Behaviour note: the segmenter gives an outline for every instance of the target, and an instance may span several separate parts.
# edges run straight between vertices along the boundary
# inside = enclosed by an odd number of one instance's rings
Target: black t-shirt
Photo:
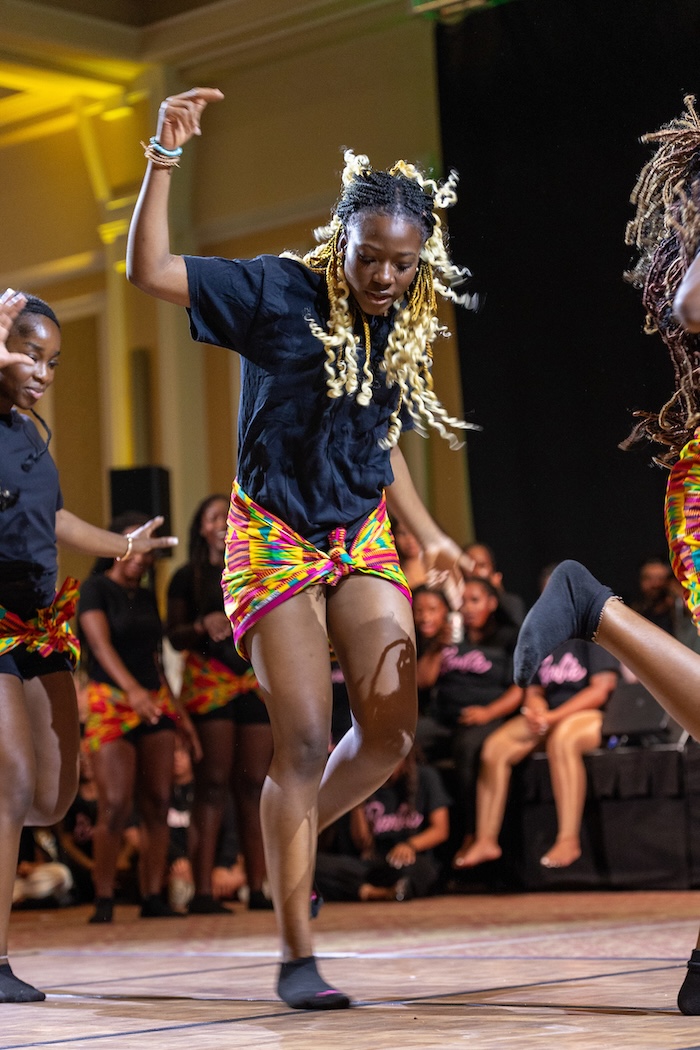
[[[112,645],[129,671],[142,687],[151,690],[160,688],[159,659],[162,634],[162,627],[155,597],[151,591],[143,587],[127,590],[103,574],[94,574],[86,579],[82,585],[78,612],[79,616],[90,610],[101,610],[107,618]],[[88,646],[83,646],[87,657],[87,673],[92,680],[119,687],[95,659]]]
[[[57,469],[34,423],[14,408],[9,415],[0,415],[0,488],[18,496],[15,505],[0,512],[0,604],[26,619],[31,618],[39,608],[44,608],[52,603],[56,590],[57,556],[55,529],[56,513],[63,505]]]
[[[405,801],[403,789],[396,784],[387,784],[378,789],[364,804],[364,812],[379,851],[385,854],[397,843],[405,841],[426,827],[431,813],[437,809],[452,804],[437,771],[433,767],[420,765],[418,769],[418,781],[415,803],[411,806]]]
[[[458,645],[449,645],[443,649],[439,675],[435,685],[434,702],[434,716],[446,726],[456,726],[462,708],[469,706],[486,706],[501,696],[513,683],[513,672],[512,657],[507,647],[496,640],[488,643],[473,644],[466,640]]]
[[[208,564],[202,567],[202,575],[197,589],[193,567],[188,563],[177,570],[169,582],[168,598],[176,598],[185,603],[188,619],[192,624],[198,618],[213,612],[224,612],[223,595],[221,587],[222,567]],[[221,642],[213,642],[207,634],[203,634],[196,650],[200,655],[214,657],[237,674],[243,674],[250,665],[236,651],[232,636]]]
[[[339,525],[347,528],[349,543],[380,500],[383,491],[393,480],[389,451],[379,447],[399,398],[398,387],[387,388],[382,366],[385,347],[394,321],[393,316],[368,318],[371,347],[370,363],[374,377],[371,404],[361,407],[353,394],[329,399],[325,373],[326,350],[309,328],[310,317],[324,330],[330,313],[325,277],[295,259],[264,255],[249,261],[185,256],[189,281],[191,333],[194,339],[235,350],[242,355],[238,478],[246,494],[316,545],[326,550],[328,534]],[[358,357],[360,375],[366,351],[360,323]],[[403,408],[401,418],[406,430],[413,424]]]
[[[572,639],[562,644],[541,663],[534,681],[543,687],[547,703],[550,709],[557,708],[588,686],[593,675],[607,671],[619,672],[619,662],[599,645],[580,639]]]

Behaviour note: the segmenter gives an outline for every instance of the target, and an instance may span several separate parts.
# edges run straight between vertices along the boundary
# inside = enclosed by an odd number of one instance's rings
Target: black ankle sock
[[[614,592],[596,580],[584,566],[574,561],[568,560],[559,564],[553,572],[542,594],[526,617],[520,630],[514,656],[514,675],[516,684],[523,686],[530,684],[541,663],[557,646],[571,638],[591,640],[597,629],[604,605]]]
[[[689,1015],[700,1015],[700,950],[694,948],[687,966],[687,972],[678,994],[678,1007],[682,1014]]]
[[[0,964],[0,1003],[21,1002],[37,1002],[45,1000],[45,994],[32,986],[18,979],[13,973],[9,963]]]
[[[223,914],[234,915],[233,909],[227,907],[220,901],[214,898],[212,894],[196,894],[189,903],[188,910],[189,914]]]
[[[291,1008],[311,1010],[342,1009],[350,1006],[350,1000],[347,995],[329,986],[319,975],[314,955],[281,964],[278,982],[278,994]]]
[[[175,912],[158,894],[152,894],[144,897],[142,901],[140,916],[144,918],[154,917],[182,917],[180,913]]]
[[[97,897],[95,900],[95,911],[88,921],[90,923],[111,923],[113,918],[113,908],[114,902],[112,897]]]
[[[273,910],[273,903],[270,898],[267,897],[262,890],[251,890],[249,894],[247,906],[248,910]]]

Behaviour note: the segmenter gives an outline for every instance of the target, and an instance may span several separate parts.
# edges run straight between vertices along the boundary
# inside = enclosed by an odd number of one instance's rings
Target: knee
[[[283,765],[294,769],[295,773],[303,779],[320,779],[326,764],[328,756],[330,733],[326,734],[314,727],[298,730],[293,734],[285,734],[284,739],[280,741],[276,740],[273,762],[276,766]]]

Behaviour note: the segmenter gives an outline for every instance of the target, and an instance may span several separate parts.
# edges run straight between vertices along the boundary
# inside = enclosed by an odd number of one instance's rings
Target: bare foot
[[[468,849],[461,848],[455,855],[452,862],[454,868],[461,868],[474,867],[486,862],[496,860],[500,858],[502,854],[501,848],[497,843],[486,840],[481,841],[477,839]]]
[[[369,883],[365,883],[360,886],[358,893],[359,900],[364,901],[386,901],[395,899],[395,895],[393,887],[379,887]]]
[[[547,868],[562,868],[567,867],[580,858],[581,854],[580,842],[578,838],[568,838],[557,840],[551,848],[540,860],[540,864]]]

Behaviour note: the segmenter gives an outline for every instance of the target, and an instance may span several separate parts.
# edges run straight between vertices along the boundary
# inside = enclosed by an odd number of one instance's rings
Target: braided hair
[[[478,305],[476,294],[454,291],[471,276],[469,270],[454,265],[448,255],[442,223],[435,209],[444,209],[456,203],[457,174],[453,171],[442,186],[425,176],[413,165],[400,160],[388,171],[374,171],[367,157],[346,149],[342,180],[343,188],[329,224],[314,231],[319,245],[300,260],[312,269],[325,274],[331,312],[325,329],[309,317],[311,331],[325,347],[327,393],[330,398],[352,395],[362,407],[371,403],[373,375],[368,360],[363,365],[361,378],[357,355],[359,337],[354,333],[355,311],[344,274],[340,239],[352,217],[363,212],[403,217],[419,229],[424,240],[417,272],[405,299],[394,304],[395,317],[380,368],[385,373],[387,386],[398,386],[399,398],[381,446],[388,449],[396,446],[402,427],[399,410],[405,404],[418,432],[425,436],[427,425],[436,429],[456,449],[461,443],[450,429],[466,429],[472,425],[449,415],[432,390],[432,344],[437,335],[447,333],[438,321],[436,294],[473,310]]]
[[[25,297],[26,302],[18,316],[15,323],[21,323],[21,319],[27,314],[38,315],[44,316],[53,321],[60,331],[60,324],[56,315],[52,308],[43,300],[36,296],[25,293],[19,293]]]
[[[643,136],[642,141],[658,143],[658,149],[641,171],[631,197],[637,213],[627,226],[625,241],[639,251],[638,262],[624,277],[642,291],[642,301],[646,311],[645,333],[658,333],[669,351],[674,371],[675,391],[659,412],[637,411],[638,422],[620,448],[627,449],[644,439],[664,446],[664,451],[653,458],[661,465],[671,467],[700,423],[700,340],[697,335],[687,332],[674,315],[673,304],[677,290],[700,246],[700,123],[693,95],[684,98],[686,112],[656,132]]]

